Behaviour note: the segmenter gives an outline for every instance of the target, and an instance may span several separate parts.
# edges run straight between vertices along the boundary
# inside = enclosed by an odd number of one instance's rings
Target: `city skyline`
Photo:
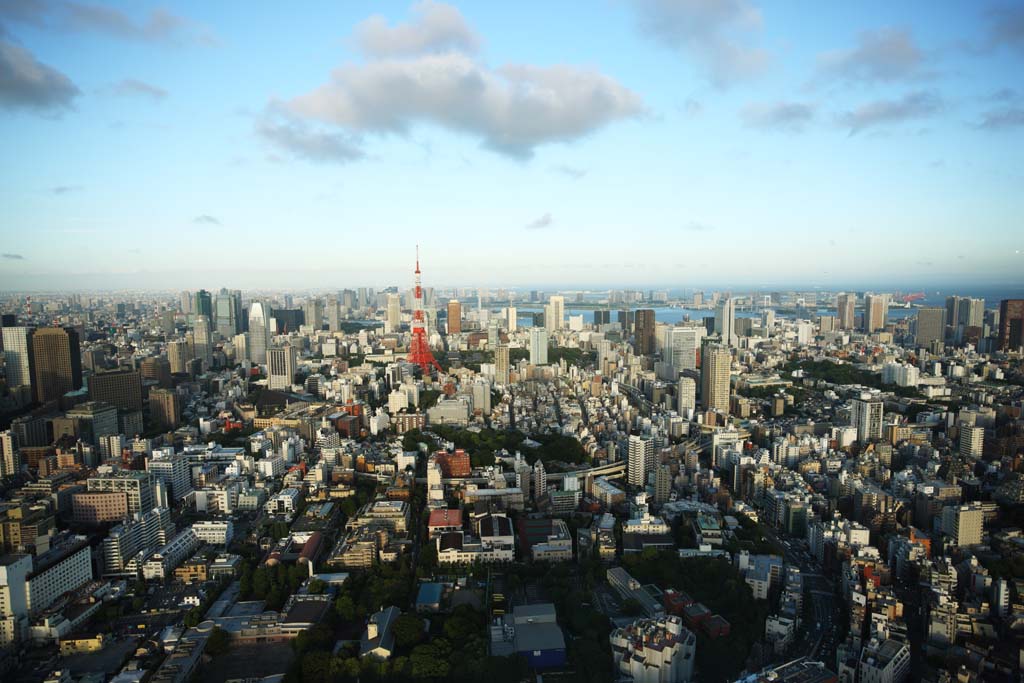
[[[1015,285],[1023,262],[1014,219],[1022,207],[1017,150],[1024,130],[1024,95],[1016,88],[1022,55],[1020,6],[867,5],[818,7],[813,22],[799,7],[748,3],[635,1],[593,8],[387,3],[243,13],[231,7],[184,3],[169,10],[148,4],[5,3],[0,9],[0,122],[12,159],[0,174],[3,237],[0,288],[12,291],[193,288],[218,283],[243,289],[405,285],[409,278],[405,253],[370,259],[385,244],[422,242],[426,282],[434,286],[649,287],[939,288]]]

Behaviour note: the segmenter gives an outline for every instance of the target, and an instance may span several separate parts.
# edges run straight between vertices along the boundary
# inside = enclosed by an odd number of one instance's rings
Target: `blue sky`
[[[426,281],[438,285],[538,286],[913,285],[917,283],[1021,283],[1024,236],[1024,6],[974,3],[845,3],[636,0],[588,3],[303,3],[202,3],[93,5],[86,2],[0,0],[0,240],[0,289],[340,286],[406,284],[414,243],[421,243]]]

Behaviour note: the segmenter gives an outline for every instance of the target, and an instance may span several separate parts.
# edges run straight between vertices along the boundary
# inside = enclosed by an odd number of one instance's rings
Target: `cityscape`
[[[314,683],[428,681],[667,683],[1010,683],[1024,680],[1024,263],[1021,259],[1024,7],[909,3],[816,7],[814,20],[790,5],[731,0],[628,0],[591,6],[422,1],[281,6],[0,0],[0,127],[7,152],[0,173],[0,679],[5,683]]]

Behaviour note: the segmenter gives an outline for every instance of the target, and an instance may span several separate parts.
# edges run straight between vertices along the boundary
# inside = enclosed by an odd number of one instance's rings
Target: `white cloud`
[[[942,98],[936,93],[929,91],[916,91],[908,94],[897,100],[875,100],[839,116],[839,124],[849,128],[852,135],[871,127],[923,118],[936,114],[943,108]]]
[[[30,109],[46,113],[54,113],[71,108],[74,98],[80,94],[79,90],[69,78],[49,65],[40,62],[27,50],[8,41],[0,39],[0,107],[12,109]]]
[[[801,132],[813,119],[815,115],[815,106],[798,102],[781,102],[753,104],[744,107],[740,114],[742,119],[747,126],[755,128],[788,132]]]
[[[458,9],[448,4],[425,0],[413,6],[414,20],[410,23],[390,26],[385,18],[379,15],[372,16],[357,25],[355,31],[355,41],[362,53],[376,57],[386,57],[417,54],[455,49],[466,52],[476,52],[481,41],[478,36],[467,24]]]
[[[551,226],[553,222],[552,214],[548,212],[527,224],[526,229],[534,230],[543,229]]]
[[[863,32],[859,35],[856,48],[827,52],[818,56],[818,78],[823,79],[833,78],[848,81],[874,81],[889,82],[915,80],[933,75],[926,69],[926,56],[916,44],[909,30],[899,28],[886,27],[881,29]]]

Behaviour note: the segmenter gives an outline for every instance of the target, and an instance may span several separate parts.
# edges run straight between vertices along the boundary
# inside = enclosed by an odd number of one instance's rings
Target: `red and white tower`
[[[441,373],[441,369],[429,347],[427,340],[425,319],[423,307],[423,293],[421,283],[421,274],[418,257],[418,244],[416,250],[415,286],[414,295],[414,307],[411,328],[412,337],[408,357],[408,361],[421,367],[425,376],[429,376],[432,367]]]

